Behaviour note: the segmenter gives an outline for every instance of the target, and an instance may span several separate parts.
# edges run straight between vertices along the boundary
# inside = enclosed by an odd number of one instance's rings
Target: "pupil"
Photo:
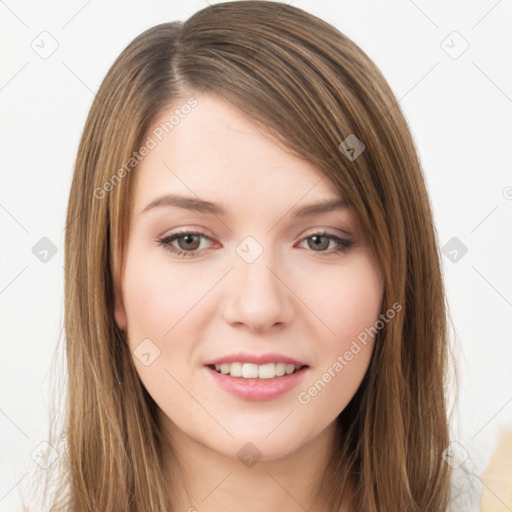
[[[327,238],[322,235],[315,235],[311,238],[314,240],[314,243],[317,248],[319,247],[323,249],[327,248],[328,244],[328,242]],[[317,243],[318,239],[320,239],[323,238],[327,241],[323,243]]]
[[[189,234],[182,237],[183,240],[185,240],[185,244],[187,245],[192,244],[192,247],[188,246],[187,249],[197,249],[198,245],[198,241],[196,240],[194,245],[194,241],[190,242],[190,238],[196,237],[196,235]]]

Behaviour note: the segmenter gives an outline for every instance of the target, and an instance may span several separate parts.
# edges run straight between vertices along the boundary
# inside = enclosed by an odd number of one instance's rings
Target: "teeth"
[[[233,377],[250,378],[271,379],[276,377],[280,377],[286,374],[288,375],[293,373],[297,370],[295,364],[277,363],[271,363],[260,365],[249,363],[233,362],[235,363],[224,363],[215,365],[215,370],[225,375],[229,374]]]
[[[229,371],[230,375],[234,377],[241,377],[242,375],[242,364],[240,363],[232,363],[230,366]]]
[[[259,369],[258,365],[246,363],[242,365],[242,377],[247,378],[258,378],[259,373]]]
[[[275,372],[276,376],[283,376],[286,372],[286,364],[284,363],[276,363],[275,368]]]
[[[275,364],[273,363],[267,363],[269,364],[260,365],[259,367],[256,365],[257,376],[261,379],[267,379],[274,378],[276,375]]]

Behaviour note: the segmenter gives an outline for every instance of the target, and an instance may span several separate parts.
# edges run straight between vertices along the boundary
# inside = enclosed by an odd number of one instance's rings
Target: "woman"
[[[69,199],[66,238],[65,320],[69,384],[68,391],[62,478],[51,510],[153,511],[206,510],[417,511],[445,511],[449,501],[450,468],[442,456],[449,443],[445,394],[447,324],[438,245],[425,183],[410,131],[394,95],[377,67],[360,48],[329,24],[295,7],[273,2],[237,1],[209,6],[185,21],[161,24],[139,35],[116,60],[98,91],[82,135]]]

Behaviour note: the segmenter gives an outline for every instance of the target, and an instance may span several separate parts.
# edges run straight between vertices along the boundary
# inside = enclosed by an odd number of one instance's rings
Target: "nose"
[[[281,328],[290,323],[293,313],[293,293],[281,270],[282,266],[273,259],[270,250],[265,250],[256,260],[250,263],[236,255],[233,269],[229,274],[223,313],[226,322],[235,326],[243,325],[253,331],[262,331],[272,328]]]

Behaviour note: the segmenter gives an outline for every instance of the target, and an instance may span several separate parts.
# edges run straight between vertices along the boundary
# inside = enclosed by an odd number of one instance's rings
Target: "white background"
[[[456,236],[469,250],[456,264],[443,255],[443,262],[448,298],[460,345],[459,366],[461,378],[458,414],[454,418],[454,437],[470,451],[476,473],[484,469],[504,429],[512,429],[512,267],[511,263],[512,233],[512,38],[510,1],[358,1],[296,0],[291,3],[331,23],[361,47],[380,68],[400,101],[414,136],[426,176],[441,246]],[[63,326],[63,250],[66,203],[79,139],[93,97],[111,64],[128,43],[146,28],[168,21],[185,19],[208,4],[203,1],[158,0],[101,2],[97,0],[45,1],[0,1],[0,41],[3,59],[0,68],[1,169],[0,218],[2,242],[0,284],[1,331],[0,388],[0,511],[20,511],[18,491],[30,477],[34,464],[30,452],[46,438],[51,362]],[[57,254],[44,264],[31,251],[40,238],[47,237],[57,246]],[[33,50],[45,30],[59,43],[56,52],[44,60]],[[470,45],[457,59],[450,56],[445,45],[461,48],[452,31],[457,31]]]

